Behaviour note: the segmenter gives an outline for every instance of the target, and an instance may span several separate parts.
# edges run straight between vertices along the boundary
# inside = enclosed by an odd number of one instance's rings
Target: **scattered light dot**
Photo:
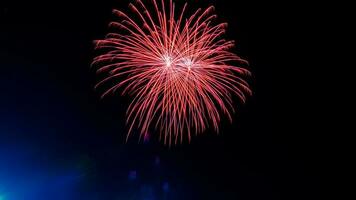
[[[161,157],[157,156],[155,158],[155,164],[158,165],[160,164],[160,158]]]
[[[164,182],[162,188],[165,192],[168,192],[169,188],[169,183],[168,182]]]
[[[137,177],[137,171],[133,170],[129,172],[128,179],[132,181],[136,179]]]

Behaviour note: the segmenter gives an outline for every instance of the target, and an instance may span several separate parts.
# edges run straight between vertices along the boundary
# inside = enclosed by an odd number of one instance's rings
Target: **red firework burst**
[[[229,51],[234,45],[234,41],[229,41],[222,38],[228,24],[224,23],[213,24],[215,17],[213,5],[205,10],[199,9],[189,16],[185,16],[187,5],[186,2],[182,8],[179,15],[175,14],[175,4],[171,1],[166,5],[164,0],[159,3],[153,0],[151,11],[141,0],[137,0],[134,4],[128,4],[135,16],[131,17],[123,12],[116,10],[112,11],[120,20],[110,23],[110,26],[115,28],[115,32],[108,34],[105,39],[95,41],[96,49],[103,49],[103,54],[94,58],[93,64],[99,66],[98,71],[106,73],[107,77],[96,86],[110,80],[116,82],[111,88],[107,89],[103,96],[115,91],[119,88],[123,88],[123,94],[129,94],[132,98],[127,113],[127,121],[130,125],[127,139],[135,126],[140,129],[141,136],[145,138],[149,130],[153,128],[160,132],[160,138],[167,144],[182,142],[186,137],[190,142],[192,133],[198,134],[204,132],[210,125],[218,132],[219,124],[222,114],[227,116],[231,122],[231,115],[234,111],[232,97],[233,93],[244,102],[247,94],[251,93],[248,84],[242,77],[249,75],[249,71],[241,67],[246,61]]]

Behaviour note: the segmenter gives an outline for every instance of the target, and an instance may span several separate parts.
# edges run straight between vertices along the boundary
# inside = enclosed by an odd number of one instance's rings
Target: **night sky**
[[[297,105],[288,102],[292,88],[284,87],[282,80],[291,78],[291,72],[285,73],[286,68],[297,69],[304,33],[293,8],[294,4],[282,5],[272,2],[221,0],[187,0],[191,8],[206,7],[214,3],[220,21],[227,21],[229,25],[226,37],[238,41],[233,51],[250,62],[249,68],[253,74],[249,81],[254,93],[243,106],[237,102],[238,112],[234,115],[232,124],[225,118],[221,124],[220,135],[208,130],[205,135],[193,137],[191,143],[168,147],[151,138],[148,142],[139,142],[133,137],[125,144],[125,138],[128,128],[125,124],[125,112],[130,98],[115,94],[100,100],[100,93],[92,88],[98,80],[90,64],[95,53],[93,49],[93,40],[103,38],[109,29],[107,24],[113,19],[112,8],[127,10],[128,0],[76,1],[72,0],[50,1],[15,1],[5,0],[0,2],[0,193],[0,200],[75,200],[79,199],[92,200],[183,200],[216,200],[256,200],[319,199],[321,175],[318,157],[319,149],[315,143],[319,136],[299,127],[304,121],[286,114],[298,109]]]

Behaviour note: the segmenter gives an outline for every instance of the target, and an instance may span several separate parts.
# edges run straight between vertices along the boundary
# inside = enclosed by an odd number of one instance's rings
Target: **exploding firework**
[[[129,125],[128,138],[135,127],[140,131],[140,136],[146,138],[150,128],[159,132],[159,138],[166,144],[181,142],[186,139],[191,140],[191,135],[204,132],[208,127],[213,127],[218,132],[221,116],[225,115],[231,121],[234,110],[233,101],[233,96],[237,96],[244,103],[246,99],[246,95],[251,93],[248,83],[243,79],[251,73],[243,67],[247,62],[228,50],[234,46],[234,42],[222,38],[226,28],[227,23],[214,23],[215,17],[213,5],[204,10],[198,9],[187,17],[187,2],[182,7],[177,16],[175,12],[175,3],[171,0],[167,2],[163,0],[159,3],[155,0],[151,0],[152,6],[148,7],[141,0],[137,0],[134,4],[129,4],[132,16],[118,10],[113,11],[119,20],[109,23],[114,31],[108,34],[105,39],[95,41],[96,49],[101,49],[102,54],[94,58],[93,65],[98,66],[97,73],[104,73],[106,77],[98,83],[97,87],[107,82],[115,83],[104,92],[102,96],[115,92],[118,88],[122,88],[122,94],[131,96],[131,101],[127,111],[127,121]]]

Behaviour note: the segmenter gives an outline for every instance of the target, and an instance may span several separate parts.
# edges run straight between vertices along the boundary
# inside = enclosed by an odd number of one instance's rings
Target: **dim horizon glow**
[[[181,142],[186,138],[191,141],[192,132],[196,135],[202,133],[210,126],[218,133],[222,114],[232,121],[232,115],[235,111],[233,100],[233,96],[237,96],[244,103],[247,95],[252,94],[249,85],[243,78],[250,76],[250,72],[243,67],[249,63],[230,51],[234,45],[234,41],[222,39],[227,27],[227,23],[214,23],[216,16],[213,5],[204,10],[199,8],[191,15],[187,15],[187,2],[180,10],[179,15],[176,14],[176,4],[171,0],[166,5],[166,0],[157,1],[151,0],[153,9],[149,9],[141,0],[136,0],[135,3],[130,3],[131,15],[118,10],[112,11],[120,20],[109,23],[114,32],[107,34],[105,39],[95,41],[96,48],[104,53],[94,58],[92,65],[98,66],[97,73],[103,73],[107,76],[95,86],[98,87],[109,81],[116,82],[102,94],[102,98],[122,87],[122,94],[132,97],[127,112],[127,121],[129,128],[126,140],[135,128],[139,129],[140,137],[146,138],[149,130],[153,128],[159,132],[159,138],[169,145]]]

